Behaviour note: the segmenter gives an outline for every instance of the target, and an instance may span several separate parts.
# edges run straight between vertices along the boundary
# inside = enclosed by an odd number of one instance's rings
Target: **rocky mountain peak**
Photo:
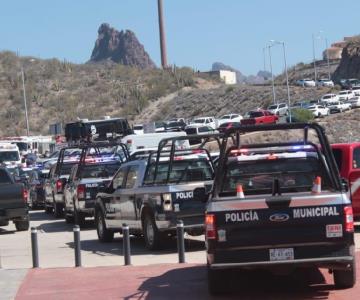
[[[156,66],[148,54],[145,50],[143,45],[139,42],[134,32],[129,30],[119,31],[112,27],[106,23],[100,25],[98,32],[98,36],[89,62],[99,62],[108,60],[125,65],[136,66],[142,69],[156,68]]]

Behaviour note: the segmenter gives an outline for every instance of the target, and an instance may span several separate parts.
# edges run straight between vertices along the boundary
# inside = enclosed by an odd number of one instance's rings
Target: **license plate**
[[[330,224],[326,225],[326,237],[329,238],[342,237],[343,235],[343,233],[342,224]]]
[[[279,261],[294,260],[294,249],[292,248],[281,248],[277,249],[269,249],[270,262],[271,261]]]

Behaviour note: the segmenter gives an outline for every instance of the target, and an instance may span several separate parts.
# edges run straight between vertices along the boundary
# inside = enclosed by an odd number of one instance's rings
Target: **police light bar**
[[[244,155],[238,156],[236,157],[237,161],[247,161],[266,160],[271,160],[287,158],[305,158],[309,155],[307,154],[309,153],[301,151],[303,152],[278,153],[274,154],[275,153],[258,154],[250,155]]]
[[[6,143],[1,144],[0,142],[0,150],[15,150],[17,149],[17,145],[8,143],[4,144]]]

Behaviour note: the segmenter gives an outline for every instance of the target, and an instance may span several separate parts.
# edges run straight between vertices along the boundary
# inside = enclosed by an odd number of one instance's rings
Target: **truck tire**
[[[53,204],[53,210],[54,216],[55,218],[59,218],[62,217],[63,213],[63,208],[61,204],[54,201]]]
[[[97,233],[99,241],[104,243],[108,243],[113,241],[114,236],[114,232],[106,228],[105,220],[103,212],[100,209],[95,211],[95,220]]]
[[[208,290],[211,295],[218,295],[224,293],[226,290],[226,288],[223,281],[223,271],[221,270],[214,270],[207,266],[207,276],[208,286]]]
[[[16,230],[19,231],[27,231],[29,228],[29,218],[28,216],[25,220],[21,220],[13,222],[15,223]]]
[[[344,289],[351,288],[355,285],[356,281],[356,267],[355,256],[354,259],[349,270],[335,270],[333,271],[333,275],[335,286],[336,288],[340,289]]]
[[[75,224],[80,226],[80,228],[84,227],[85,223],[85,217],[82,213],[77,210],[75,206],[74,207],[74,217],[73,215],[74,222]]]
[[[157,250],[160,248],[161,244],[161,235],[156,225],[153,215],[148,212],[146,212],[143,218],[142,224],[143,228],[143,232],[145,243],[146,248],[150,250]]]
[[[67,224],[71,224],[74,223],[74,217],[71,215],[65,212],[65,221]]]

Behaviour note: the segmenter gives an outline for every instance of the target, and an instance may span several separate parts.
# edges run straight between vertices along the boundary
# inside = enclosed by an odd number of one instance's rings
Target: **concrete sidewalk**
[[[29,270],[17,294],[16,300],[32,299],[36,300],[47,299],[141,299],[212,299],[207,290],[206,266],[194,264],[160,264],[158,265],[144,266],[77,268],[35,269]],[[265,272],[229,272],[224,278],[228,293],[222,297],[215,299],[240,299],[245,299],[356,299],[360,293],[360,284],[351,289],[345,290],[334,290],[332,276],[325,270],[321,271],[314,269],[287,276],[275,276]],[[356,271],[360,274],[359,263]],[[360,252],[356,256],[360,262]]]

